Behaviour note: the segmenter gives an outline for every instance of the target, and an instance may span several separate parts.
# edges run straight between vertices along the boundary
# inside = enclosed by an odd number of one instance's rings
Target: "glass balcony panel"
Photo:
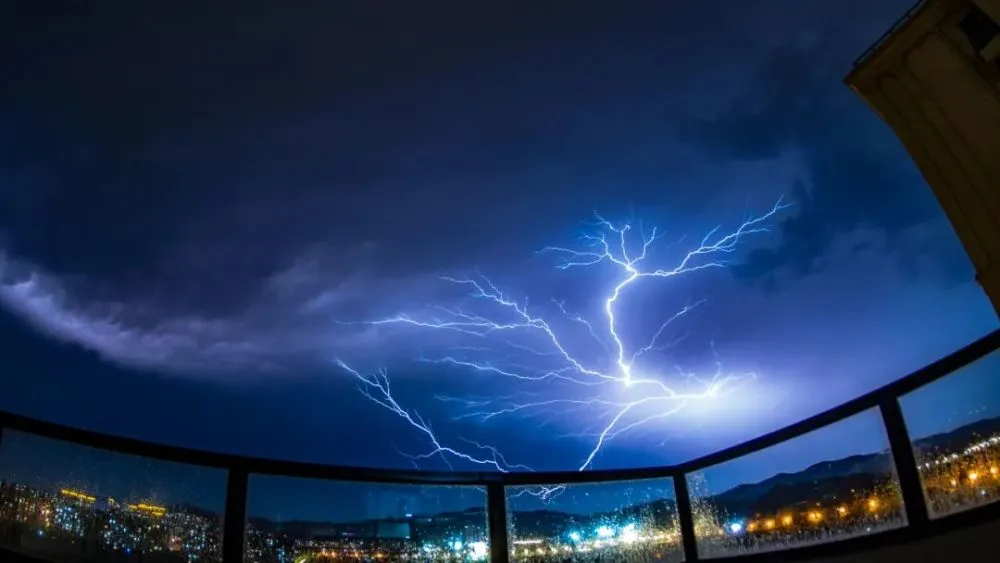
[[[974,363],[902,397],[900,404],[911,440],[930,517],[937,518],[993,502],[1000,498],[1000,352],[995,352]]]
[[[646,480],[577,484],[549,487],[528,486],[507,488],[508,530],[512,562],[583,562],[608,561],[673,562],[684,561],[672,478]]]
[[[158,460],[103,450],[5,429],[0,455],[0,546],[44,560],[57,561],[113,561],[137,559],[168,562],[220,562],[227,473],[223,470]]]
[[[698,552],[701,558],[722,557],[786,549],[835,541],[905,526],[905,516],[893,459],[888,449],[888,440],[878,409],[872,409],[788,441],[688,475]]]
[[[249,481],[244,561],[248,563],[288,563],[304,561],[485,561],[489,559],[489,548],[485,488],[470,487],[407,485],[338,481],[252,474]]]

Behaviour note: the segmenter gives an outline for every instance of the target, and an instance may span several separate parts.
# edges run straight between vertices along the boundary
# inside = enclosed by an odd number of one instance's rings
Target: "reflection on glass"
[[[911,437],[930,516],[934,518],[993,502],[1000,498],[1000,376],[1000,353],[994,353],[954,373],[902,397],[900,404]]]
[[[0,546],[47,560],[106,560],[124,556],[140,556],[165,562],[221,562],[222,520],[226,487],[226,471],[161,461],[101,450],[7,430],[0,451]]]
[[[619,561],[633,563],[683,561],[683,554],[672,479],[665,479],[581,484],[545,488],[528,486],[507,488],[508,522],[512,560],[520,562],[582,562],[590,563]]]
[[[250,563],[281,563],[327,561],[486,561],[488,557],[488,542],[485,489],[469,487],[403,485],[348,482],[251,474],[248,492],[248,519],[245,540],[245,562]]]
[[[873,409],[791,440],[687,476],[691,497],[698,551],[702,557],[718,557],[784,549],[838,540],[905,526],[905,517],[897,479],[880,413]]]

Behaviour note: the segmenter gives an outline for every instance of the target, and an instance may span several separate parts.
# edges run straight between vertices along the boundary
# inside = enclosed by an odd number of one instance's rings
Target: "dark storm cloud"
[[[618,95],[657,87],[647,71],[651,62],[677,56],[672,48],[652,49],[643,57],[619,57],[605,46],[624,42],[626,50],[646,51],[665,30],[684,31],[698,15],[684,10],[653,13],[662,25],[641,25],[648,34],[631,38],[637,14],[628,10],[612,13],[595,4],[575,8],[572,21],[542,5],[439,3],[303,2],[291,11],[272,3],[250,2],[236,11],[220,6],[110,4],[103,6],[14,3],[3,8],[4,80],[17,86],[0,91],[0,181],[4,303],[44,333],[82,345],[121,363],[191,368],[266,363],[279,351],[332,352],[355,343],[358,330],[332,329],[332,320],[367,317],[406,301],[432,299],[420,289],[424,277],[528,252],[554,228],[584,218],[606,190],[597,158],[578,157],[627,153],[628,129],[589,128],[590,120],[623,102],[608,85],[631,84]]]
[[[707,115],[732,92],[703,83],[707,75],[737,82],[773,40],[773,29],[794,30],[793,20],[826,30],[824,3],[777,2],[769,9],[717,0],[687,3],[575,3],[570,13],[557,3],[470,3],[303,2],[293,10],[270,3],[241,3],[240,11],[205,4],[196,12],[176,4],[65,5],[62,13],[20,2],[3,20],[5,78],[17,87],[0,90],[0,222],[4,236],[3,299],[38,329],[128,364],[193,366],[266,364],[284,351],[323,357],[373,335],[332,322],[372,317],[439,297],[429,280],[442,273],[482,266],[530,281],[516,261],[598,210],[613,214],[634,203],[657,206],[669,197],[672,216],[681,217],[705,195],[698,190],[661,188],[674,174],[700,166],[670,149],[671,133],[680,116]],[[840,72],[814,66],[813,52],[786,46],[761,65],[759,115],[741,112],[697,126],[692,135],[720,156],[769,156],[788,148],[810,156],[809,190],[798,195],[799,214],[785,224],[785,250],[755,255],[755,269],[809,261],[838,230],[854,224],[841,210],[831,225],[810,222],[834,203],[848,208],[839,157],[863,161],[871,147],[852,146],[855,130],[841,129],[830,101]],[[844,11],[868,10],[866,2],[852,2]],[[884,223],[882,207],[870,213]]]
[[[752,83],[744,95],[732,107],[713,118],[688,123],[683,129],[683,137],[722,159],[762,160],[790,153],[802,160],[804,175],[789,188],[789,197],[797,208],[780,224],[781,243],[776,247],[756,249],[734,273],[748,279],[771,279],[784,272],[797,277],[812,274],[827,268],[829,255],[839,238],[859,229],[880,229],[886,234],[888,255],[905,269],[913,269],[909,257],[933,254],[942,270],[967,272],[933,241],[947,238],[947,232],[924,233],[919,227],[940,216],[940,210],[914,166],[889,130],[870,115],[869,109],[835,78],[847,74],[851,62],[841,44],[852,35],[845,29],[833,28],[800,44],[791,44],[776,48],[757,65]],[[918,242],[911,240],[914,233],[923,234]]]
[[[370,346],[371,331],[364,327],[338,325],[332,321],[372,308],[365,300],[373,291],[393,292],[387,281],[366,279],[362,271],[334,281],[328,268],[321,269],[317,260],[303,259],[288,269],[264,280],[257,293],[240,312],[213,313],[210,308],[182,308],[151,293],[107,298],[97,291],[93,279],[56,275],[35,264],[0,254],[0,304],[42,333],[61,341],[77,344],[113,362],[139,368],[208,375],[230,372],[244,374],[284,371],[295,365],[314,366],[327,362],[334,354],[349,354],[352,347]],[[212,295],[224,295],[224,287],[205,288]],[[418,290],[411,282],[407,289]],[[314,278],[322,276],[321,284]]]
[[[380,156],[434,120],[406,99],[419,84],[469,56],[444,44],[406,50],[413,37],[400,28],[435,16],[418,10],[380,12],[368,3],[331,5],[315,1],[290,12],[273,4],[242,5],[238,14],[218,4],[193,14],[187,8],[122,4],[100,10],[68,4],[59,12],[38,4],[7,5],[3,36],[14,44],[3,52],[6,82],[18,85],[1,92],[0,143],[4,150],[0,167],[0,223],[6,236],[0,291],[4,304],[46,334],[82,345],[122,364],[190,370],[244,368],[304,352],[317,358],[356,344],[365,330],[332,327],[333,320],[357,318],[396,304],[402,283],[411,299],[418,295],[420,274],[456,260],[445,244],[448,211],[420,214],[433,197],[414,191],[395,192],[377,179],[386,164]],[[406,240],[404,252],[391,251],[398,234],[419,227],[423,241]],[[462,206],[459,193],[441,200]],[[477,22],[488,22],[490,14],[480,11]]]

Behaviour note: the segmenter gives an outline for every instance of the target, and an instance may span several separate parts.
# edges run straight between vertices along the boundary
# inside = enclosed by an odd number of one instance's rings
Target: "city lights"
[[[63,488],[54,493],[28,486],[0,482],[0,525],[10,524],[25,527],[37,537],[55,545],[61,542],[72,542],[78,538],[91,537],[106,549],[127,554],[168,552],[181,554],[188,563],[217,561],[221,539],[220,522],[216,519],[143,502],[121,505],[109,497],[102,499],[92,493]]]
[[[96,500],[96,497],[80,492],[68,489],[62,489],[60,493],[68,497],[83,501],[85,502],[92,503]]]
[[[620,533],[620,537],[623,542],[628,543],[633,543],[639,540],[639,533],[636,529],[636,525],[634,523],[630,523],[623,527]]]
[[[480,541],[476,541],[470,545],[472,554],[475,559],[485,559],[488,554],[488,546],[486,542]]]
[[[127,508],[134,511],[147,514],[156,517],[162,517],[166,514],[167,510],[166,508],[161,506],[151,505],[144,503],[139,503],[135,504],[131,504],[127,505]]]
[[[87,538],[100,549],[130,554],[169,554],[189,563],[218,563],[221,555],[221,517],[190,512],[180,506],[157,504],[146,501],[118,502],[87,491],[63,488],[50,491],[17,483],[0,482],[0,523],[39,543],[58,545]],[[692,517],[700,549],[713,556],[787,548],[877,532],[905,525],[902,500],[892,473],[867,475],[873,485],[814,490],[815,497],[789,498],[786,505],[735,512],[714,504],[714,496],[701,497],[701,481],[692,478]],[[380,561],[405,561],[415,563],[486,562],[490,554],[485,510],[436,515],[403,512],[387,526],[363,523],[346,524],[351,534],[330,533],[324,538],[246,526],[246,563],[312,563]],[[683,553],[678,520],[671,500],[622,507],[620,511],[565,515],[555,506],[523,519],[523,513],[511,512],[511,554],[518,563],[527,558],[533,563],[554,562],[578,556],[647,558],[657,554],[673,554],[663,560],[675,561]],[[929,508],[935,515],[1000,499],[1000,479],[993,478],[1000,453],[1000,440],[989,439],[982,446],[922,459],[918,465]],[[399,536],[381,537],[382,530],[391,530]],[[398,525],[408,526],[404,535]]]

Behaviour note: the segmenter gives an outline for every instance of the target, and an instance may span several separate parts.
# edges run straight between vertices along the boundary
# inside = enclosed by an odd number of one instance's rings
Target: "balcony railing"
[[[877,50],[898,30],[913,18],[917,11],[927,3],[927,0],[917,0],[897,21],[860,55],[853,61],[853,66],[856,67],[864,62]]]
[[[618,551],[597,561],[754,560],[781,548],[782,560],[811,558],[911,541],[1000,517],[1000,484],[993,455],[1000,453],[1000,433],[962,444],[959,453],[947,454],[940,460],[915,452],[900,399],[989,356],[1000,347],[1000,329],[910,375],[839,406],[782,429],[709,455],[672,466],[577,472],[518,473],[403,471],[337,466],[232,455],[165,445],[87,431],[0,411],[0,455],[17,456],[16,440],[29,436],[211,470],[218,474],[221,512],[216,522],[218,543],[192,546],[193,537],[167,531],[153,547],[124,542],[118,547],[128,552],[138,548],[176,552],[176,560],[213,560],[228,563],[293,560],[292,555],[275,546],[281,534],[265,537],[252,523],[248,533],[248,488],[252,495],[270,479],[307,478],[332,483],[385,487],[388,495],[395,495],[393,487],[458,488],[479,496],[480,510],[449,516],[453,530],[461,518],[482,518],[482,533],[457,531],[450,552],[447,544],[398,546],[387,555],[340,530],[334,543],[307,543],[312,551],[294,561],[330,559],[444,560],[539,561],[595,560],[593,554],[614,545]],[[723,466],[806,435],[815,436],[838,424],[855,424],[867,415],[886,436],[886,449],[850,462],[880,468],[839,475],[851,481],[836,485],[854,494],[826,495],[784,507],[777,504],[732,521],[728,520],[733,504],[699,490],[702,477]],[[75,530],[78,537],[93,536],[99,540],[69,542],[97,561],[115,549],[114,519],[95,525],[70,509],[99,502],[91,492],[67,489],[46,492],[11,482],[0,483],[0,555],[5,559],[23,556],[24,531]],[[637,497],[615,513],[631,523],[615,522],[556,509],[576,492],[613,485]],[[166,518],[167,508],[141,504],[121,504],[110,499],[104,510],[134,518]],[[513,506],[550,497],[551,511],[527,512]],[[7,533],[2,526],[4,518],[14,522]],[[784,491],[803,484],[790,479]],[[381,531],[374,535],[406,536]],[[197,549],[198,557],[184,555]]]

